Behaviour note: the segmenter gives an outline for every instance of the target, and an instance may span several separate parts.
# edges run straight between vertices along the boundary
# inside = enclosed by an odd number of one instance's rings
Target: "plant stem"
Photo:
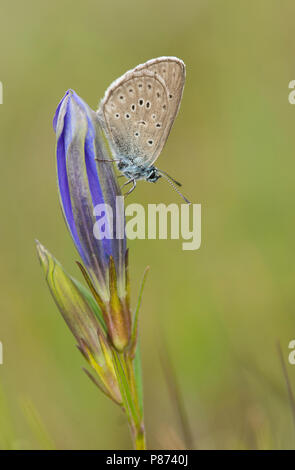
[[[137,413],[129,414],[128,419],[131,431],[131,436],[133,441],[133,445],[136,450],[146,450],[145,432],[144,427],[143,413],[139,405],[138,389],[137,389],[135,377],[134,372],[134,361],[128,354],[122,355],[121,358],[122,363],[124,363],[124,368],[126,372],[125,376],[127,380],[125,384],[128,388],[127,394],[132,401],[132,407]]]
[[[144,427],[141,428],[136,430],[136,431],[133,436],[133,438],[134,448],[137,450],[146,450],[146,445],[145,436]]]

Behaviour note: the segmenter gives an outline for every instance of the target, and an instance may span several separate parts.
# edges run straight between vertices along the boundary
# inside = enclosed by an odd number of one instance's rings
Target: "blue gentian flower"
[[[118,350],[125,349],[130,339],[131,320],[129,309],[128,289],[126,285],[126,237],[123,229],[119,239],[117,231],[118,220],[124,221],[124,205],[117,204],[121,194],[109,155],[104,144],[103,135],[97,115],[73,90],[68,90],[59,104],[54,117],[53,124],[57,140],[56,154],[57,158],[57,176],[60,201],[66,223],[79,253],[83,264],[82,271],[102,310],[110,337]],[[102,204],[112,209],[110,215],[106,209],[104,216],[106,237],[98,240],[94,233],[94,227],[97,220],[94,208]],[[121,208],[120,214],[117,208]]]
[[[110,157],[105,147],[103,134],[97,114],[72,90],[68,90],[59,104],[54,117],[53,124],[57,140],[56,154],[57,158],[57,177],[60,202],[65,221],[81,259],[78,263],[88,287],[86,287],[70,276],[44,246],[37,242],[37,252],[51,293],[64,319],[77,341],[78,348],[96,373],[95,378],[89,371],[85,371],[101,390],[124,410],[127,416],[136,449],[145,449],[145,441],[141,379],[138,340],[138,312],[147,270],[144,276],[133,322],[131,320],[129,293],[128,261],[126,245],[124,209],[123,199]]]

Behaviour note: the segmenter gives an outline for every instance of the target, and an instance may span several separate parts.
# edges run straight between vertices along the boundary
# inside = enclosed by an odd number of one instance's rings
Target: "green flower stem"
[[[123,408],[126,414],[131,433],[134,448],[137,450],[142,450],[146,449],[143,415],[140,404],[136,383],[134,371],[134,360],[127,354],[119,353],[113,349],[114,362],[123,402]]]
[[[127,355],[125,359],[128,370],[128,374],[131,392],[138,415],[139,419],[132,429],[132,434],[135,450],[145,450],[146,448],[144,420],[142,408],[140,405],[140,398],[138,395],[138,390],[135,377],[134,366],[134,361]]]
[[[138,431],[135,436],[135,449],[138,450],[146,450],[146,447],[145,434],[144,430],[138,430]]]

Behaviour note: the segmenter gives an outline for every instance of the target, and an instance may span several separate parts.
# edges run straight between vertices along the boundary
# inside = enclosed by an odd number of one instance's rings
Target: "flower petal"
[[[78,342],[84,341],[92,351],[92,353],[98,361],[104,361],[102,351],[97,340],[97,332],[100,327],[100,323],[92,311],[88,302],[79,289],[74,281],[64,270],[54,257],[37,241],[37,250],[41,265],[45,273],[47,282],[53,297],[66,323]]]
[[[126,241],[124,231],[121,239],[116,238],[116,224],[112,225],[112,221],[120,218],[124,228],[124,205],[120,206],[120,214],[117,210],[116,197],[121,195],[112,163],[96,161],[96,159],[108,161],[109,157],[104,145],[102,132],[97,116],[81,98],[73,91],[69,90],[58,106],[53,123],[57,137],[57,165],[58,183],[61,203],[65,219],[79,253],[101,297],[108,301],[109,296],[108,287],[108,269],[110,256],[114,258],[118,280],[118,288],[124,296],[124,263],[126,248]],[[106,216],[107,230],[112,238],[95,239],[93,228],[97,219],[93,211],[98,204],[106,204],[112,208],[113,218],[111,220]]]

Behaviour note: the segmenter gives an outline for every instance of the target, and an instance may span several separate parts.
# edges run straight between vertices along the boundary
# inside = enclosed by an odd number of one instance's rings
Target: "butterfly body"
[[[158,173],[158,169],[154,166],[149,166],[151,165],[146,166],[140,165],[132,161],[132,158],[128,159],[122,158],[117,165],[118,170],[124,174],[128,180],[145,180],[149,182],[155,182],[162,176]]]
[[[160,57],[142,64],[127,72],[121,77],[111,84],[100,104],[98,114],[108,139],[113,154],[114,160],[118,162],[118,168],[128,179],[134,183],[133,189],[137,180],[145,179],[150,182],[155,182],[164,174],[153,165],[163,149],[180,106],[185,80],[185,66],[182,60],[175,57]]]

